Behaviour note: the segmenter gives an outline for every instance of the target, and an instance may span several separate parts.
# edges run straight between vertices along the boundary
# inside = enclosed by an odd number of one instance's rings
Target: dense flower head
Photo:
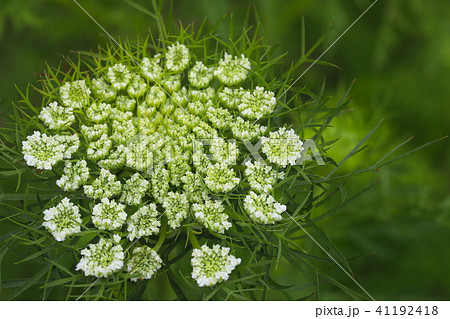
[[[109,68],[106,74],[106,78],[114,89],[118,91],[123,90],[127,87],[130,82],[132,76],[130,70],[124,65],[120,63],[119,63]]]
[[[102,103],[96,104],[98,103],[92,103],[86,110],[86,115],[88,119],[92,122],[98,123],[102,123],[106,121],[111,113],[111,108],[110,104]]]
[[[60,93],[60,98],[63,105],[75,109],[80,109],[88,104],[91,91],[86,84],[85,80],[79,80],[72,82],[67,82],[62,86],[61,86],[59,91]]]
[[[230,55],[225,52],[224,58],[220,60],[216,69],[213,74],[223,83],[230,86],[239,84],[247,78],[248,70],[252,67],[249,61],[243,54],[239,57]]]
[[[127,263],[127,271],[131,277],[131,281],[135,282],[139,280],[147,279],[151,279],[153,276],[162,266],[163,261],[162,260],[155,250],[147,246],[143,246],[134,248],[131,257]]]
[[[149,187],[149,181],[145,180],[139,173],[135,173],[124,183],[120,199],[121,202],[130,205],[139,205],[142,201],[142,199],[145,195]]]
[[[189,65],[190,60],[190,56],[189,49],[185,45],[178,43],[169,46],[166,55],[166,66],[169,71],[177,72],[181,72],[186,69]]]
[[[85,202],[90,208],[82,208],[91,215],[83,219],[83,226],[111,239],[101,238],[97,244],[90,244],[82,252],[82,257],[76,268],[89,276],[106,277],[120,270],[128,272],[132,281],[151,278],[163,263],[157,252],[161,246],[132,248],[132,253],[124,252],[120,242],[126,247],[154,242],[156,235],[177,238],[179,233],[202,227],[215,236],[226,237],[235,220],[231,219],[242,210],[256,223],[273,224],[281,219],[281,214],[286,208],[269,195],[277,181],[283,178],[282,168],[296,163],[302,149],[302,142],[293,130],[282,128],[274,132],[270,130],[271,121],[267,119],[275,110],[276,98],[270,89],[254,84],[262,82],[253,78],[247,81],[251,64],[248,58],[238,53],[234,56],[227,53],[215,63],[211,58],[195,61],[187,44],[175,43],[149,57],[137,57],[134,65],[127,58],[105,59],[108,63],[92,73],[96,75],[91,80],[87,73],[81,73],[86,78],[63,83],[55,100],[47,103],[37,116],[45,125],[42,132],[36,131],[22,142],[22,151],[27,164],[41,170],[51,170],[60,175],[55,182],[65,192],[74,192],[80,189],[72,198],[70,194],[57,206],[45,211],[45,226],[58,241],[80,232],[81,219],[78,210]],[[193,271],[192,276],[200,286],[210,286],[225,280],[241,260],[229,254],[230,248],[215,245],[211,248],[203,244],[201,249],[194,249],[192,261]],[[268,163],[248,160],[254,158],[249,144],[258,149],[257,138],[261,139],[262,153],[266,155]],[[239,200],[250,186],[250,192],[240,206]],[[90,199],[76,202],[80,195]],[[69,198],[79,205],[70,204]]]
[[[181,222],[186,219],[189,214],[189,203],[187,195],[185,193],[169,192],[163,202],[162,205],[165,210],[165,216],[167,217],[169,226],[175,229],[181,226]]]
[[[229,276],[234,269],[241,263],[241,259],[230,254],[230,248],[217,245],[215,245],[211,248],[204,244],[200,249],[194,249],[192,253],[191,264],[193,268],[192,274],[192,278],[197,281],[197,284],[201,287],[208,286],[212,286],[223,281],[228,280]]]
[[[262,193],[268,193],[273,189],[273,185],[277,182],[278,179],[282,179],[284,177],[284,173],[275,171],[272,167],[259,161],[253,162],[249,161],[245,163],[246,168],[244,173],[250,185],[251,189],[257,192]]]
[[[138,239],[144,236],[150,236],[159,233],[159,228],[161,223],[158,217],[158,212],[155,204],[151,203],[151,204],[140,207],[134,214],[130,216],[129,220],[127,221],[128,227],[127,226],[128,236],[129,240]]]
[[[80,226],[82,222],[81,217],[79,213],[79,207],[70,202],[70,200],[66,197],[56,206],[48,209],[43,212],[45,221],[42,225],[52,234],[57,241],[63,241],[68,237],[81,231],[81,227]]]
[[[245,141],[248,140],[254,140],[254,139],[262,136],[267,131],[267,127],[257,124],[252,123],[241,118],[242,117],[237,117],[236,121],[231,124],[231,128],[232,132],[234,138]]]
[[[84,185],[89,179],[90,175],[89,174],[89,169],[85,160],[80,160],[73,162],[67,161],[65,164],[63,174],[60,179],[58,179],[55,183],[65,191],[73,191],[77,190],[80,186]]]
[[[56,101],[49,103],[49,105],[41,110],[39,117],[50,129],[55,130],[65,130],[69,128],[75,121],[75,117],[73,113],[73,109],[69,107],[64,107],[60,105]]]
[[[124,223],[126,219],[127,215],[125,211],[125,205],[116,202],[114,199],[110,200],[107,198],[103,198],[100,203],[94,206],[92,210],[92,219],[94,226],[101,230],[116,230],[121,228]]]
[[[92,80],[91,85],[94,95],[104,101],[109,101],[115,98],[116,96],[116,90],[105,81],[103,77],[100,78]]]
[[[273,92],[265,91],[263,87],[259,87],[257,86],[254,91],[250,92],[245,92],[242,97],[241,103],[237,106],[242,115],[248,118],[253,119],[259,119],[265,115],[270,114],[273,110],[276,103],[276,99]]]
[[[242,88],[242,87],[238,89],[234,89],[226,87],[224,87],[222,91],[218,92],[218,98],[221,103],[225,106],[231,109],[237,109],[241,102],[244,95],[247,91]]]
[[[102,168],[98,177],[89,185],[84,185],[84,192],[88,197],[96,199],[100,199],[113,196],[118,195],[121,191],[122,186],[120,181],[118,181],[116,175],[112,174],[106,169]]]
[[[107,277],[123,268],[124,262],[124,252],[122,246],[116,243],[112,240],[101,238],[97,244],[89,244],[87,248],[83,249],[81,252],[82,257],[76,267],[76,270],[83,270],[86,276]]]
[[[213,79],[214,75],[214,73],[211,68],[206,67],[201,61],[197,61],[193,67],[190,70],[188,74],[188,78],[190,83],[193,87],[200,88],[206,88],[210,83]]]
[[[199,204],[193,204],[192,208],[195,218],[204,226],[212,231],[222,234],[233,225],[228,220],[229,216],[224,212],[225,208],[221,202],[217,200],[215,201],[207,200],[203,203]]]
[[[110,152],[110,151],[112,147],[112,141],[108,136],[108,135],[104,133],[99,139],[91,142],[88,145],[86,153],[87,153],[87,158],[93,161],[98,161],[105,158]]]
[[[38,131],[35,131],[34,134],[27,137],[27,141],[22,141],[22,150],[23,154],[28,166],[33,166],[38,169],[51,170],[54,165],[63,159],[66,148],[55,136],[49,136],[45,133],[42,133]]]
[[[226,140],[222,138],[216,138],[212,140],[210,147],[210,151],[212,155],[212,160],[216,162],[223,163],[230,165],[236,164],[239,153],[239,150],[235,142]]]
[[[303,144],[298,135],[292,129],[288,130],[282,126],[278,131],[270,132],[268,137],[261,137],[262,148],[262,152],[266,155],[269,162],[285,167],[290,164],[295,166],[296,160],[300,158]]]
[[[240,180],[236,175],[235,171],[225,163],[220,163],[212,164],[208,166],[205,179],[205,183],[210,190],[215,193],[226,193],[230,191],[235,188],[238,184]]]
[[[249,215],[252,220],[258,223],[267,224],[273,224],[277,221],[282,219],[281,213],[286,211],[286,206],[279,203],[270,195],[265,193],[261,194],[257,194],[251,190],[249,194],[244,198],[244,207],[246,211]]]

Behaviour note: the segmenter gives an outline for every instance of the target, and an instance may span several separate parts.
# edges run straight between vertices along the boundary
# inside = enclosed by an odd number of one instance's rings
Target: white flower
[[[121,239],[120,235],[116,234],[114,234],[113,237],[113,242],[117,244],[119,244]]]
[[[243,55],[240,57],[230,55],[225,52],[224,58],[220,60],[214,74],[219,80],[221,82],[229,86],[236,85],[240,83],[247,78],[248,71],[251,67],[249,60]]]
[[[213,161],[226,164],[228,165],[232,165],[236,163],[239,153],[239,149],[234,141],[227,141],[222,138],[216,138],[211,141],[210,151],[213,156]]]
[[[208,166],[205,179],[204,180],[206,185],[212,192],[219,193],[219,192],[226,193],[230,191],[236,187],[239,183],[240,179],[236,177],[236,173],[232,168],[228,167],[226,163],[215,163],[217,164],[212,164]]]
[[[128,235],[128,239],[131,240],[138,239],[144,236],[149,236],[154,235],[159,233],[159,228],[161,224],[158,217],[158,212],[155,204],[151,203],[151,204],[143,206],[137,210],[134,214],[130,216],[129,220],[127,222],[128,226],[127,229]]]
[[[238,105],[241,104],[242,99],[244,95],[244,94],[248,92],[242,88],[242,87],[238,89],[232,89],[224,86],[223,90],[218,93],[218,97],[220,102],[227,107],[231,109],[237,109]]]
[[[124,264],[124,254],[122,246],[116,244],[111,240],[106,240],[102,238],[97,244],[89,244],[88,247],[81,251],[81,255],[83,256],[77,265],[75,270],[83,270],[86,276],[107,277],[121,269]]]
[[[170,94],[174,92],[179,90],[181,87],[181,76],[178,74],[174,75],[171,75],[163,77],[163,78],[161,81],[161,83],[164,89]]]
[[[65,159],[69,159],[71,158],[73,153],[74,153],[78,150],[80,146],[80,142],[79,138],[77,134],[73,134],[71,135],[55,135],[54,138],[64,147],[63,158]]]
[[[229,276],[234,269],[241,263],[241,259],[230,254],[230,249],[227,247],[222,247],[218,245],[214,245],[211,249],[207,245],[203,245],[200,249],[194,249],[192,253],[191,264],[193,269],[192,274],[192,278],[197,281],[197,284],[201,287],[208,286],[212,286],[218,283],[228,280]]]
[[[87,141],[91,141],[98,140],[103,135],[107,136],[108,132],[108,125],[106,124],[95,124],[91,126],[82,125],[81,128],[81,132]]]
[[[111,152],[108,156],[102,160],[98,161],[97,164],[98,165],[102,168],[109,169],[114,169],[121,168],[125,165],[126,157],[126,147],[123,145],[119,145],[115,150]]]
[[[151,87],[148,91],[146,98],[146,102],[148,106],[153,107],[158,107],[163,104],[166,100],[166,94],[162,88],[156,85]]]
[[[265,126],[261,126],[257,124],[254,124],[249,121],[246,121],[240,117],[237,117],[235,121],[230,125],[234,137],[241,140],[252,140],[258,137],[259,137],[265,133],[267,129]]]
[[[121,190],[121,183],[117,179],[116,175],[112,174],[106,169],[102,168],[99,177],[93,181],[92,185],[84,185],[84,193],[89,197],[95,199],[100,199],[114,196],[119,194]]]
[[[278,173],[270,166],[260,162],[253,162],[247,161],[245,164],[246,168],[244,173],[247,178],[250,185],[251,189],[260,193],[267,193],[271,191],[278,178],[283,178],[285,173]]]
[[[135,282],[139,280],[148,279],[152,278],[156,271],[160,269],[162,265],[162,260],[155,250],[147,246],[135,247],[127,264],[127,271],[132,277],[130,280]]]
[[[182,221],[188,217],[189,213],[189,203],[186,194],[182,193],[169,192],[167,196],[163,201],[162,205],[165,210],[165,216],[167,217],[169,226],[174,229],[180,227]]]
[[[104,159],[109,153],[112,147],[112,142],[106,134],[103,134],[100,138],[99,140],[89,143],[87,149],[86,154],[87,152],[87,158],[95,162],[99,160]]]
[[[154,82],[158,82],[161,80],[163,73],[163,69],[159,64],[159,59],[154,59],[150,60],[149,58],[145,57],[142,61],[140,65],[140,68],[144,77],[145,78],[150,81]]]
[[[124,183],[121,196],[119,201],[128,205],[137,205],[141,204],[142,199],[145,195],[148,189],[150,182],[141,177],[140,173],[135,173]]]
[[[106,75],[106,79],[110,82],[112,87],[116,90],[118,91],[123,90],[127,87],[130,82],[131,78],[131,73],[128,68],[124,65],[119,63],[109,68]]]
[[[259,194],[259,195],[252,191],[250,191],[249,195],[246,196],[244,200],[244,209],[249,215],[252,220],[258,223],[267,224],[273,224],[277,221],[282,219],[281,213],[286,211],[286,206],[276,202],[272,196],[268,194]]]
[[[97,123],[101,123],[106,121],[111,113],[111,108],[110,104],[103,103],[95,104],[97,103],[92,103],[86,110],[85,114],[90,121]]]
[[[262,152],[267,155],[267,158],[269,162],[285,167],[289,164],[290,165],[295,165],[297,159],[300,158],[303,144],[298,135],[292,129],[288,130],[283,127],[277,131],[269,133],[269,137],[261,137],[262,148]]]
[[[75,122],[75,118],[72,108],[60,106],[57,102],[51,102],[48,106],[43,108],[38,117],[44,122],[46,126],[53,130],[63,130],[67,129]]]
[[[208,198],[208,190],[205,185],[201,174],[197,172],[195,173],[188,171],[182,178],[183,185],[183,189],[185,192],[189,201],[193,203],[200,202]]]
[[[91,91],[87,86],[84,80],[78,80],[70,83],[68,82],[61,86],[59,91],[60,93],[60,98],[63,105],[75,109],[80,109],[88,104]]]
[[[113,100],[116,96],[116,92],[114,88],[112,87],[101,77],[101,78],[92,80],[91,87],[93,90],[94,94],[102,100],[104,101],[108,101]]]
[[[79,213],[79,207],[71,203],[69,199],[66,197],[55,207],[53,207],[44,211],[44,218],[45,222],[42,224],[54,237],[58,241],[62,241],[73,234],[79,233],[81,230],[80,224],[82,223],[81,217]]]
[[[127,92],[131,97],[138,98],[142,96],[146,93],[147,89],[147,85],[145,81],[138,75],[135,75],[127,89]]]
[[[115,107],[119,110],[125,112],[133,112],[134,109],[136,105],[136,100],[130,98],[126,96],[121,95],[119,96],[118,96],[115,102]]]
[[[188,78],[190,83],[193,87],[200,88],[205,88],[209,85],[212,80],[214,76],[213,70],[209,68],[204,65],[202,61],[197,61],[193,67],[192,67],[188,73]]]
[[[194,215],[199,222],[204,226],[210,230],[218,233],[222,234],[228,229],[233,225],[228,221],[229,216],[224,212],[225,209],[221,202],[217,200],[215,201],[207,200],[202,204],[193,204],[192,208]]]
[[[67,147],[58,141],[55,137],[51,136],[47,136],[44,132],[42,135],[39,131],[35,131],[34,134],[27,137],[27,141],[22,141],[22,151],[24,155],[24,158],[28,166],[33,166],[38,169],[51,170],[54,165],[58,162],[63,159]]]
[[[153,167],[153,153],[152,149],[149,149],[149,145],[148,138],[143,137],[139,137],[128,144],[125,151],[126,159],[126,166],[127,166],[138,171],[141,171],[145,173]]]
[[[214,127],[217,129],[226,129],[230,127],[230,125],[232,125],[235,120],[228,110],[219,107],[209,106],[206,113],[206,116],[209,121],[212,125]]]
[[[206,103],[214,99],[215,95],[215,91],[213,87],[208,87],[208,88],[196,90],[194,89],[190,89],[189,92],[189,96],[192,102],[193,101],[199,101],[205,103]]]
[[[72,162],[66,161],[64,169],[63,174],[60,179],[56,180],[56,184],[65,191],[76,191],[79,187],[87,182],[89,178],[89,169],[85,160],[77,160],[79,161]]]
[[[94,226],[101,230],[116,230],[121,228],[124,223],[126,219],[127,215],[125,211],[125,205],[118,203],[114,200],[110,200],[107,198],[103,198],[100,203],[93,207],[92,215],[92,219]]]
[[[169,182],[170,184],[170,176],[168,171],[164,167],[158,166],[154,168],[154,169],[151,175],[151,192],[153,196],[158,203],[161,203],[167,195],[169,191],[170,187]]]
[[[111,139],[116,145],[123,144],[124,144],[130,140],[136,135],[137,131],[137,130],[133,122],[133,120],[128,120],[122,121],[114,120],[112,123],[112,132]]]
[[[259,119],[264,116],[272,113],[276,103],[276,99],[273,92],[265,91],[263,87],[258,87],[252,92],[247,92],[243,94],[242,100],[238,107],[239,111],[246,117],[250,119]]]
[[[125,112],[116,108],[112,108],[111,111],[111,113],[109,117],[110,120],[120,122],[131,121],[133,118],[133,113],[129,111],[127,111]]]
[[[169,71],[177,72],[181,72],[186,69],[189,65],[190,58],[189,49],[184,45],[177,42],[177,43],[169,46],[166,55],[166,66]]]

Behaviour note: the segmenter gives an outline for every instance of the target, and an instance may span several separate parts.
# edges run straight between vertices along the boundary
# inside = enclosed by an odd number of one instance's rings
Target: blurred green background
[[[413,135],[414,139],[405,146],[405,151],[448,134],[450,117],[450,2],[443,0],[381,0],[322,58],[337,65],[340,69],[315,65],[297,84],[316,88],[326,79],[328,95],[338,99],[355,79],[349,111],[336,119],[327,134],[329,138],[341,137],[330,153],[339,161],[382,117],[385,121],[369,143],[369,148],[346,164],[342,169],[349,171],[361,165],[371,164],[400,142]],[[321,225],[347,258],[354,258],[351,263],[357,280],[377,299],[406,300],[450,299],[450,166],[449,140],[444,140],[375,172],[355,178],[347,185],[349,196],[374,183],[374,187]],[[14,85],[24,88],[28,82],[36,82],[45,62],[55,66],[73,50],[96,50],[97,46],[109,42],[107,37],[72,0],[2,0],[0,4],[0,95],[1,121],[18,95]],[[311,46],[325,32],[325,40],[312,56],[317,58],[373,1],[359,0],[262,0],[255,1],[231,0],[174,0],[173,4],[174,18],[186,25],[194,21],[198,24],[205,16],[211,24],[230,11],[237,26],[249,8],[257,7],[268,43],[278,46],[279,53],[288,51],[285,68],[300,55],[301,16],[305,17],[307,45]],[[135,39],[154,27],[150,18],[123,0],[78,0],[114,37]],[[2,262],[2,280],[31,277],[33,269],[26,266],[14,266],[17,256],[10,250]],[[324,283],[320,299],[340,299],[348,297],[337,289]],[[337,268],[330,273],[345,283],[350,281]],[[289,283],[288,269],[279,269],[281,281]],[[218,28],[218,36],[227,37],[227,25]],[[4,233],[13,226],[2,221],[0,233]],[[135,0],[144,7],[150,9],[150,0]],[[35,299],[37,291],[31,291],[22,298]],[[4,186],[0,183],[0,192],[4,193]]]

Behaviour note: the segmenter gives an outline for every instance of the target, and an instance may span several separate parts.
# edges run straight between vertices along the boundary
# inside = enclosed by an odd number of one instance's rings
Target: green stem
[[[157,242],[153,248],[156,252],[160,249],[165,240],[166,235],[167,231],[167,220],[164,215],[161,219],[161,225],[160,234],[159,238]]]
[[[189,242],[190,242],[193,248],[200,249],[200,245],[193,231],[189,228],[187,228]]]

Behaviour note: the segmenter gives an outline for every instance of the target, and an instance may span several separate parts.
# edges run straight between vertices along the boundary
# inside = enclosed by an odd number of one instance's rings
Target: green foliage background
[[[332,123],[335,127],[327,132],[330,138],[340,138],[331,153],[339,160],[384,117],[384,122],[363,152],[345,164],[344,170],[350,171],[379,158],[391,148],[412,135],[416,137],[405,147],[410,149],[448,134],[450,119],[450,21],[448,17],[450,2],[443,0],[380,0],[323,58],[337,65],[339,69],[316,65],[300,80],[300,84],[317,89],[326,78],[328,94],[339,98],[355,78],[349,112],[340,116]],[[375,183],[373,188],[344,207],[330,221],[324,220],[321,225],[347,258],[353,258],[351,264],[358,280],[376,299],[449,299],[450,295],[450,186],[449,147],[447,139],[372,173],[354,179],[346,185],[348,197]],[[0,111],[7,114],[12,101],[19,100],[14,84],[22,88],[44,69],[44,61],[56,66],[72,50],[96,50],[97,46],[110,42],[105,34],[70,0],[7,0],[0,3]],[[268,42],[278,46],[279,53],[288,51],[286,67],[300,55],[301,16],[305,17],[308,47],[323,35],[325,39],[312,56],[319,56],[372,1],[362,0],[267,0],[249,1],[227,0],[174,0],[173,17],[186,25],[194,21],[200,23],[205,16],[211,24],[231,10],[237,29],[247,9],[254,6],[259,13]],[[148,30],[155,27],[149,17],[135,7],[150,8],[150,0],[107,0],[85,1],[78,1],[115,37],[136,39],[136,35],[145,36]],[[11,249],[3,258],[1,266],[1,281],[28,278],[38,269],[28,264],[13,264],[20,259]],[[335,287],[323,282],[319,299],[340,299],[348,297]],[[296,270],[279,267],[277,271],[281,283],[288,285],[296,274]],[[5,176],[0,176],[0,202],[4,193],[13,192],[16,186]],[[2,219],[0,226],[0,243],[15,226]],[[36,299],[41,293],[37,288],[29,291],[20,298]],[[349,281],[338,268],[329,274],[342,281]],[[218,29],[219,36],[227,38],[228,28],[225,24]],[[3,284],[0,300],[11,291]],[[313,243],[305,243],[310,250],[320,253]],[[339,205],[341,199],[338,193],[332,206]],[[284,298],[276,294],[271,298]]]

